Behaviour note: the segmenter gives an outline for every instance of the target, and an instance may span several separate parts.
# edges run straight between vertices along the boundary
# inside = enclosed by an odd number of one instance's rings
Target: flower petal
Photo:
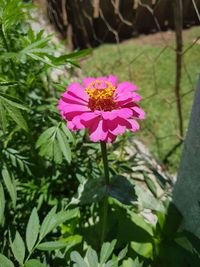
[[[129,92],[132,92],[140,89],[135,85],[129,82],[121,82],[123,83],[119,83],[116,89],[116,93],[122,94],[125,93],[125,94]]]
[[[67,93],[68,93],[77,98],[83,100],[88,101],[88,96],[86,92],[85,91],[84,87],[80,86],[82,85],[76,82],[75,82],[71,84],[67,87]]]
[[[140,127],[136,120],[132,119],[128,119],[127,121],[129,122],[130,126],[127,128],[134,132],[139,130]]]
[[[95,142],[100,141],[104,141],[106,138],[108,133],[103,131],[102,124],[103,126],[103,120],[100,120],[98,124],[97,122],[95,126],[95,123],[90,129],[90,137],[91,141]]]
[[[88,87],[89,83],[90,83],[96,80],[96,78],[92,77],[86,77],[88,78],[83,78],[83,83],[84,87]]]
[[[108,143],[110,143],[114,141],[115,141],[115,140],[117,136],[114,135],[109,132],[108,133],[104,141]]]
[[[118,78],[117,77],[113,75],[109,75],[107,79],[107,82],[108,80],[111,84],[112,82],[112,85],[116,87],[118,82]]]
[[[145,119],[145,115],[146,115],[144,111],[144,110],[137,106],[136,106],[132,108],[133,112],[133,116],[137,118],[137,119],[141,119],[141,120]]]

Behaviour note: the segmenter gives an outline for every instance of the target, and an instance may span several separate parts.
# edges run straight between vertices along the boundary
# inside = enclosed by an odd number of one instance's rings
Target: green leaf
[[[165,212],[165,209],[162,202],[155,198],[149,191],[149,190],[144,187],[138,186],[140,185],[135,185],[135,188],[136,194],[138,197],[138,203],[144,208],[156,211]]]
[[[65,239],[65,241],[67,244],[67,246],[65,250],[65,253],[70,249],[76,245],[81,243],[82,241],[82,236],[78,235],[72,235],[74,236],[70,236]]]
[[[8,115],[22,128],[27,131],[28,131],[28,127],[26,122],[22,115],[21,111],[19,110],[27,110],[27,109],[24,105],[20,104],[18,99],[16,99],[11,96],[1,93],[0,94],[0,116],[1,120],[4,125],[4,129],[5,127],[5,115],[6,117],[5,111],[7,111]]]
[[[28,132],[28,126],[20,111],[18,110],[20,109],[17,109],[10,105],[8,105],[4,103],[4,106],[9,115],[16,123],[17,124],[23,129]]]
[[[6,94],[0,93],[0,98],[9,105],[18,108],[16,109],[28,110],[28,108],[20,103],[21,101],[18,99],[13,97],[13,96]]]
[[[11,260],[10,261],[7,257],[0,253],[0,267],[14,267],[14,265]]]
[[[163,235],[169,237],[170,239],[174,237],[181,226],[183,218],[181,214],[177,208],[173,203],[170,203],[170,204],[167,210],[167,214],[166,214],[164,223],[163,227],[162,232]]]
[[[73,135],[69,129],[68,129],[64,123],[61,123],[61,127],[63,132],[69,140],[70,142],[75,143],[75,139]]]
[[[75,251],[71,253],[70,256],[71,260],[77,264],[78,265],[74,265],[74,266],[79,267],[88,267],[88,265],[86,264],[84,260],[78,252]]]
[[[0,81],[0,87],[3,86],[8,86],[17,84],[17,82],[13,81]]]
[[[51,127],[46,130],[41,134],[36,143],[36,148],[38,148],[44,144],[46,143],[46,141],[52,137],[55,131],[55,127],[53,127],[55,126]]]
[[[4,216],[5,204],[5,197],[3,187],[0,181],[0,224],[3,224],[4,220]]]
[[[122,203],[128,205],[130,205],[136,202],[137,198],[135,192],[134,186],[126,177],[118,175],[117,175],[113,177],[112,178],[109,185],[108,191],[110,196],[116,199]],[[125,192],[127,193],[124,193]]]
[[[2,175],[3,179],[10,196],[12,200],[13,205],[14,209],[16,205],[17,192],[16,194],[16,187],[15,182],[11,177],[8,171],[6,166],[5,165],[3,166]]]
[[[47,242],[44,242],[39,244],[37,247],[38,250],[48,251],[52,251],[53,250],[65,248],[68,244],[63,242],[55,241],[51,241]]]
[[[157,196],[157,189],[155,183],[151,180],[153,179],[150,179],[144,172],[144,179],[146,183],[147,186],[151,192],[156,198]]]
[[[46,267],[46,265],[42,264],[39,260],[35,259],[31,259],[27,261],[25,265],[25,267]]]
[[[128,245],[123,249],[122,249],[118,255],[118,261],[123,260],[121,259],[125,258],[126,255],[128,251]]]
[[[43,221],[41,226],[40,231],[39,239],[42,240],[49,232],[50,230],[51,232],[51,228],[49,226],[54,217],[56,213],[56,206],[52,208],[46,216]]]
[[[41,135],[38,140],[36,144],[36,148],[40,148],[40,154],[41,156],[45,156],[49,158],[54,160],[57,164],[62,162],[62,154],[69,163],[71,160],[71,150],[69,146],[69,138],[70,140],[69,133],[67,137],[66,134],[61,127],[62,126],[60,123],[56,126],[54,126],[48,129],[44,132]]]
[[[98,257],[96,251],[95,251],[90,247],[89,247],[86,253],[85,260],[89,265],[89,266],[93,267],[94,266],[98,266]]]
[[[110,244],[109,242],[104,243],[101,249],[100,256],[100,266],[101,266],[108,260],[112,253],[116,244],[117,240],[113,240]]]
[[[19,1],[13,0],[9,0],[11,1],[1,1],[2,13],[1,12],[2,26],[2,31],[4,34],[5,36],[5,32],[9,31],[12,27],[14,25],[15,25],[24,18],[25,12],[23,8],[23,7],[27,6],[25,4]]]
[[[130,245],[131,248],[137,253],[142,256],[146,258],[150,258],[150,260],[153,256],[153,247],[152,243],[146,242],[148,243],[140,243],[132,241]]]
[[[128,260],[123,261],[122,267],[142,267],[143,265],[142,261],[141,263],[140,263],[138,258],[137,257],[134,261],[130,258],[126,259]]]
[[[7,131],[6,130],[6,112],[2,104],[1,103],[0,101],[0,122],[2,126],[3,132]]]
[[[71,53],[66,55],[66,58],[70,59],[79,57],[83,57],[89,55],[92,51],[92,49],[90,48],[86,49],[80,50],[79,51],[75,51]]]
[[[40,223],[39,222],[39,218],[37,213],[37,209],[35,208],[33,209],[28,222],[26,230],[26,240],[27,248],[30,253],[35,244],[38,236]]]
[[[61,224],[67,221],[77,217],[79,215],[79,211],[78,208],[66,211],[61,211],[57,213],[54,212],[56,211],[55,206],[47,215],[44,219],[43,223],[42,223],[40,231],[40,235],[39,239],[41,240],[43,238],[50,232]]]
[[[141,215],[134,212],[130,210],[126,211],[128,212],[129,215],[130,213],[131,219],[134,223],[135,224],[139,227],[143,229],[147,232],[152,236],[153,236],[153,226],[149,223],[147,223]]]
[[[12,242],[11,243],[11,249],[16,260],[21,264],[23,264],[24,259],[25,255],[25,246],[23,241],[18,231],[17,230],[14,241]]]
[[[77,195],[71,200],[71,204],[79,203],[79,202],[83,205],[95,202],[99,202],[100,201],[105,197],[106,193],[106,187],[101,179],[96,179],[90,179],[83,182],[84,183],[79,185]]]
[[[58,143],[63,154],[66,160],[70,163],[71,161],[71,151],[68,143],[66,137],[62,131],[58,129],[57,133]]]

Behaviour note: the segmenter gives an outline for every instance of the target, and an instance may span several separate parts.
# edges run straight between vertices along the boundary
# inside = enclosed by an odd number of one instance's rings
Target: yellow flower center
[[[114,93],[116,89],[110,82],[106,81],[104,81],[96,80],[88,84],[88,86],[85,90],[89,97],[88,106],[92,111],[97,110],[106,111],[110,111],[116,108],[116,104],[113,98],[114,94]]]

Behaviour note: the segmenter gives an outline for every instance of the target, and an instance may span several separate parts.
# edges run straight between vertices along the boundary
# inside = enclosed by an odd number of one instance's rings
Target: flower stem
[[[103,201],[103,212],[102,221],[101,238],[101,246],[105,240],[106,230],[107,223],[108,207],[108,195],[106,195]],[[108,186],[109,184],[109,170],[108,166],[107,151],[106,143],[105,142],[101,142],[101,149],[103,162],[104,168],[104,173],[105,185]]]
[[[109,185],[109,172],[108,163],[107,154],[107,150],[106,143],[101,141],[101,149],[103,162],[104,168],[104,174],[105,184],[108,185]]]

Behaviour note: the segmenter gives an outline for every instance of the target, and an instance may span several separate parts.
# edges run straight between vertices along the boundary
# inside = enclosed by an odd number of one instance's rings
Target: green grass
[[[141,104],[147,114],[146,120],[142,122],[142,130],[135,134],[136,137],[142,140],[157,158],[161,162],[165,156],[172,147],[179,141],[178,136],[178,125],[177,114],[174,90],[175,78],[175,53],[173,49],[165,47],[165,44],[159,46],[134,44],[134,39],[118,45],[114,44],[105,44],[95,49],[91,57],[82,63],[82,67],[85,76],[90,76],[107,75],[111,73],[117,75],[121,81],[128,80],[133,82],[141,88],[140,93],[143,98]],[[184,66],[182,76],[181,90],[183,110],[184,122],[184,128],[186,130],[191,109],[195,86],[197,81],[200,70],[200,45],[196,44],[184,55]],[[188,31],[184,34],[185,38],[185,42],[184,49],[191,45],[191,41],[198,36],[199,26]],[[181,149],[178,149],[172,156],[169,163],[170,169],[174,171],[177,169],[179,161]],[[171,45],[174,46],[173,42]]]

